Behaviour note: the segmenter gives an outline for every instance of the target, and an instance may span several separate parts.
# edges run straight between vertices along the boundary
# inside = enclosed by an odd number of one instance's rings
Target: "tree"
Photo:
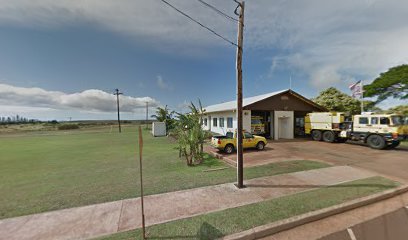
[[[363,100],[364,111],[369,112],[379,113],[383,111],[382,109],[376,106],[376,102],[367,100]]]
[[[326,107],[329,111],[344,112],[351,115],[353,114],[357,114],[361,112],[361,104],[359,100],[355,99],[333,87],[331,87],[321,92],[320,93],[317,97],[313,99],[313,101],[322,106]]]
[[[406,105],[400,105],[387,109],[389,110],[384,111],[389,114],[393,113],[400,114],[406,116],[408,116],[408,104]]]
[[[160,122],[164,122],[166,126],[166,132],[174,127],[174,121],[173,116],[175,112],[174,111],[170,111],[167,105],[163,108],[161,107],[157,107],[156,110],[156,114],[150,116],[157,119],[156,120]]]
[[[382,73],[370,84],[364,86],[364,97],[377,97],[376,104],[390,97],[401,99],[408,99],[408,65],[401,65],[389,69],[386,73]]]
[[[202,116],[204,111],[199,100],[199,105],[198,109],[192,102],[189,107],[192,112],[185,114],[177,113],[178,119],[175,129],[175,133],[177,140],[179,149],[186,160],[187,165],[190,166],[201,163],[203,160],[203,144],[206,137],[206,133],[202,127]]]

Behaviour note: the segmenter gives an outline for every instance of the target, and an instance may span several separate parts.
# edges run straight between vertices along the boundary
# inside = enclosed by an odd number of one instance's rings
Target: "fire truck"
[[[251,116],[251,132],[252,134],[256,134],[260,135],[265,134],[265,125],[263,121],[263,117],[259,116]]]
[[[347,119],[344,113],[338,112],[323,112],[319,113],[310,113],[305,116],[305,133],[310,135],[312,139],[316,141],[335,142],[344,142],[348,140],[362,142],[375,149],[395,148],[399,145],[401,141],[406,140],[408,135],[408,126],[406,120],[403,116],[395,114],[382,114],[364,113],[360,115],[351,116],[351,119]]]

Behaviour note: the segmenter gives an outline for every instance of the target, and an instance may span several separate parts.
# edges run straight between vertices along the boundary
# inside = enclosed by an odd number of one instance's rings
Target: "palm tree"
[[[163,108],[161,107],[157,107],[156,110],[156,114],[150,116],[152,117],[156,119],[156,120],[160,122],[164,122],[166,126],[166,132],[173,127],[173,116],[175,112],[173,111],[170,112],[170,111],[167,105]]]
[[[199,98],[198,100],[198,109],[191,101],[191,105],[189,107],[191,111],[192,114],[198,116],[199,120],[199,125],[196,126],[196,130],[198,139],[200,144],[200,149],[199,153],[200,157],[200,161],[202,161],[203,153],[203,147],[205,139],[207,135],[205,131],[202,129],[203,121],[203,116],[205,112],[205,110],[202,106],[201,100]]]
[[[203,160],[203,146],[206,135],[206,132],[202,128],[202,118],[204,111],[202,107],[200,100],[198,109],[192,102],[190,106],[190,113],[186,114],[177,113],[178,117],[178,121],[176,127],[176,135],[180,150],[186,158],[187,165],[190,166],[201,163]]]

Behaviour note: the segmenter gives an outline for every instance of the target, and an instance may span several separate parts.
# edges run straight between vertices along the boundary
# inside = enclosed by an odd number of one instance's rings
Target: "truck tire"
[[[323,141],[332,143],[334,142],[336,138],[335,134],[331,131],[324,131],[322,137]]]
[[[264,142],[260,141],[262,142],[258,142],[258,144],[256,146],[257,150],[264,150],[265,145]]]
[[[367,137],[367,143],[371,148],[376,149],[384,149],[387,145],[385,140],[382,136],[374,134]]]
[[[322,139],[322,132],[319,130],[314,130],[311,132],[311,136],[314,141],[321,141]]]
[[[227,144],[224,149],[224,152],[228,154],[231,154],[234,150],[234,146],[231,144]]]
[[[400,145],[400,141],[393,141],[392,143],[387,146],[387,148],[391,149],[395,148]]]

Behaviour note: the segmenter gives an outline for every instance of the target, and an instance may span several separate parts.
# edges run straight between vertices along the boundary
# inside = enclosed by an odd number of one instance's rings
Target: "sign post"
[[[141,205],[142,223],[142,229],[143,239],[146,239],[145,225],[144,206],[144,200],[143,187],[142,162],[142,156],[143,144],[142,129],[140,125],[139,128],[139,152],[140,170],[140,185],[141,201]]]

